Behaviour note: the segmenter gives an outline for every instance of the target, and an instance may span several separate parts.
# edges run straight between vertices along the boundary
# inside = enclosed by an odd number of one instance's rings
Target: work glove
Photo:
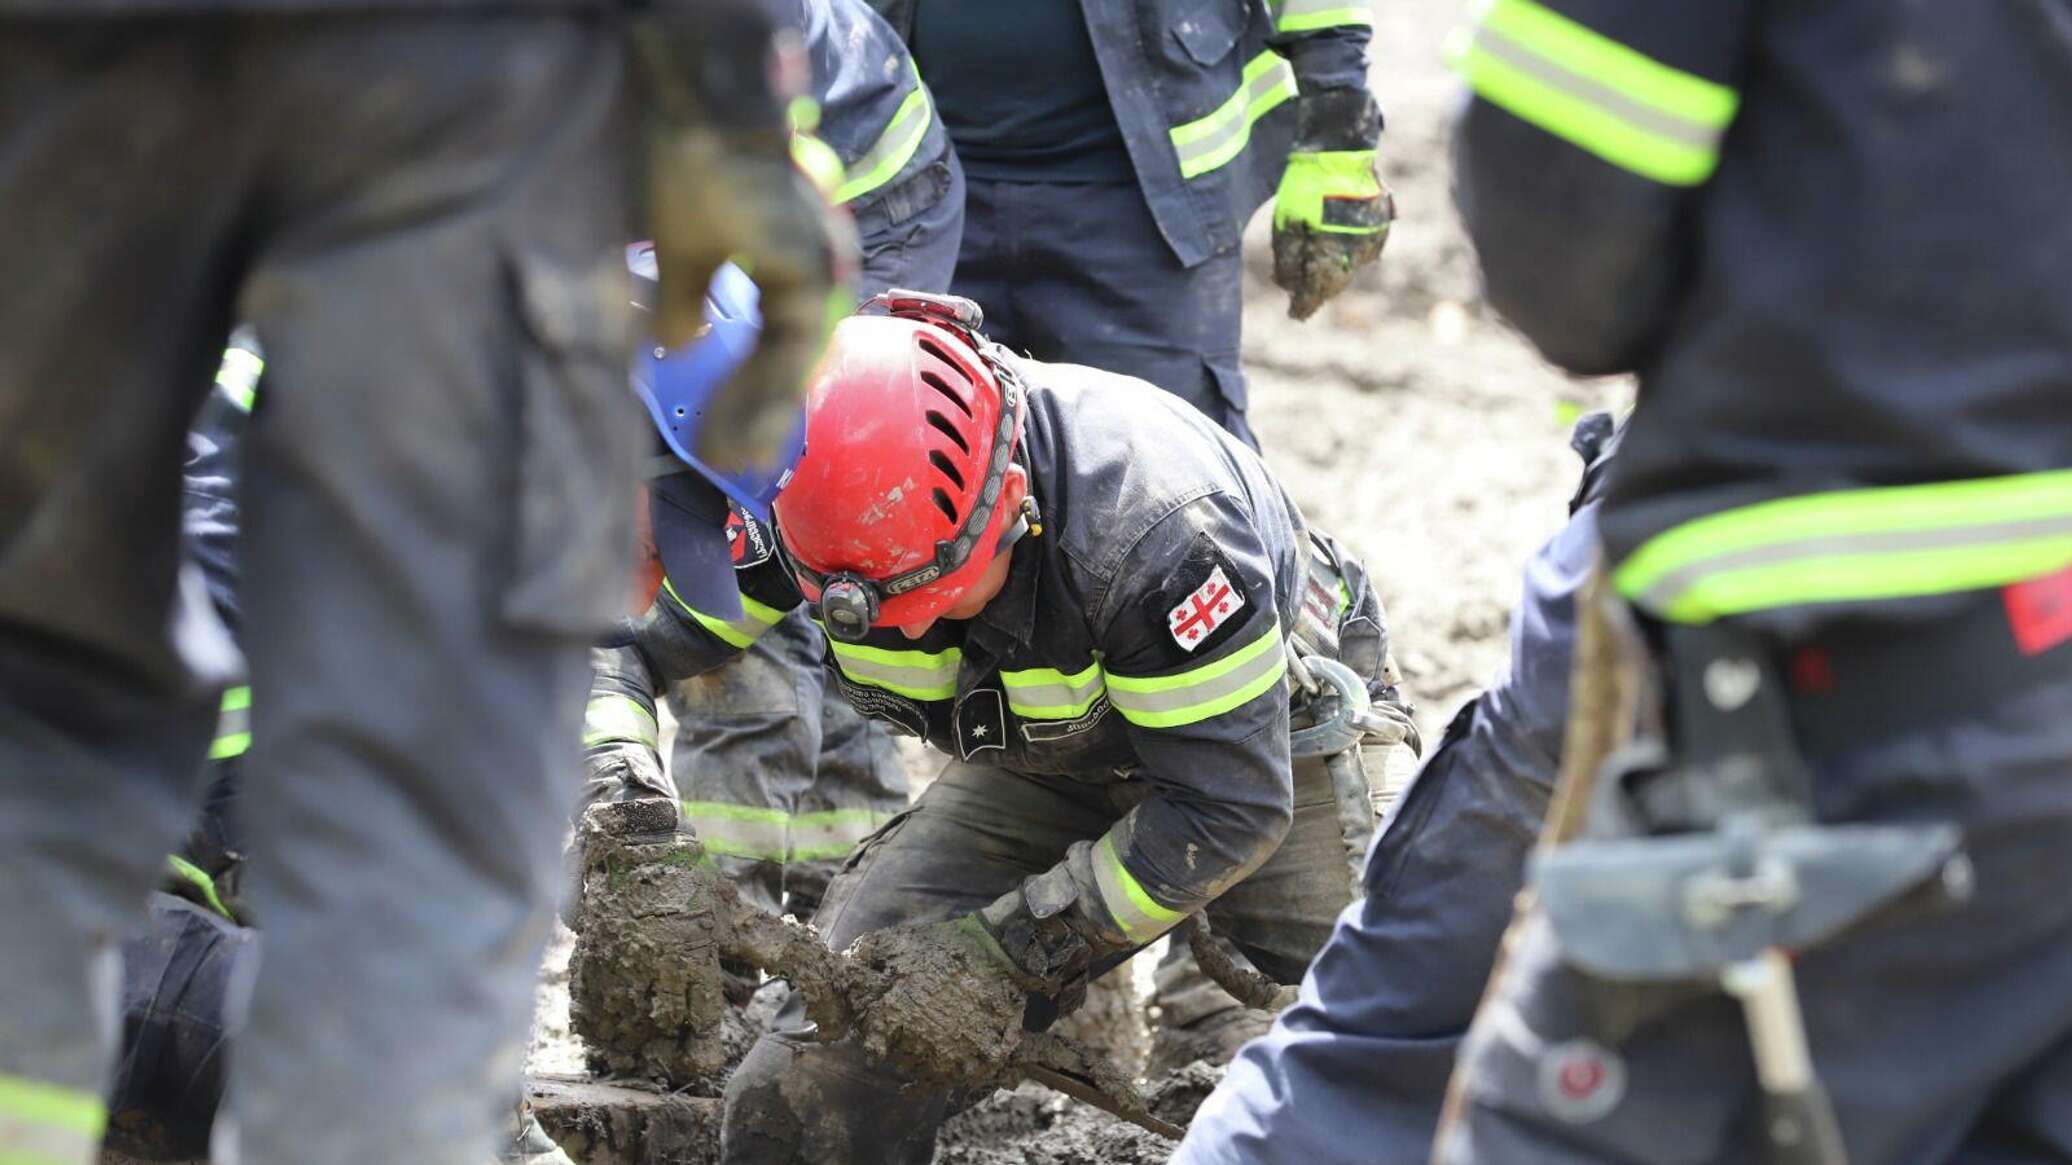
[[[657,750],[644,744],[615,740],[586,751],[583,805],[658,797],[673,803],[677,802],[677,792],[673,782],[666,773]]]
[[[646,102],[646,207],[660,287],[655,323],[657,340],[671,349],[690,341],[704,327],[703,300],[714,271],[730,258],[750,273],[759,288],[762,323],[756,349],[709,404],[694,453],[709,466],[724,473],[766,467],[778,461],[796,427],[801,400],[834,323],[853,308],[860,253],[853,225],[794,160],[789,104],[804,88],[807,66],[791,31],[775,29],[760,6],[747,0],[701,0],[697,3],[650,4],[633,27],[635,56]]]
[[[657,751],[646,744],[617,740],[590,747],[584,758],[585,775],[581,803],[582,808],[603,803],[649,801],[654,803],[648,815],[657,821],[669,821],[678,832],[684,832],[680,804],[673,781],[667,776]],[[559,911],[563,924],[572,930],[582,930],[584,905],[582,888],[584,857],[579,839],[564,852],[564,878]]]
[[[856,1031],[866,1053],[894,1061],[921,1079],[959,1086],[979,1086],[1002,1078],[1020,1041],[1027,993],[1043,986],[1014,963],[978,913],[944,922],[893,927],[864,934],[847,952],[849,957],[878,972],[887,986],[883,994],[857,1008]]]
[[[1297,99],[1297,135],[1275,199],[1272,240],[1275,284],[1290,293],[1290,318],[1304,320],[1349,284],[1357,270],[1378,260],[1395,214],[1393,195],[1380,178],[1376,147],[1382,127],[1381,112],[1365,89],[1342,89],[1303,95]]]

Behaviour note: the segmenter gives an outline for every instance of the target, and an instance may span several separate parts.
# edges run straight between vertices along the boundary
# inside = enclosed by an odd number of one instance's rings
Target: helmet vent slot
[[[923,371],[920,375],[921,380],[951,402],[961,412],[967,417],[973,416],[971,407],[942,377],[931,371]]]
[[[947,492],[938,486],[932,490],[931,495],[933,502],[942,512],[947,520],[954,525],[958,521],[953,502]]]
[[[933,339],[924,335],[917,338],[917,344],[924,351],[956,370],[965,381],[971,382],[972,378],[961,362],[951,356],[949,352]]]
[[[964,489],[965,483],[961,474],[945,453],[939,450],[931,450],[928,456],[932,465],[947,478],[960,490]]]
[[[943,434],[964,453],[970,453],[970,447],[967,440],[941,412],[934,410],[928,410],[924,416],[928,423]]]

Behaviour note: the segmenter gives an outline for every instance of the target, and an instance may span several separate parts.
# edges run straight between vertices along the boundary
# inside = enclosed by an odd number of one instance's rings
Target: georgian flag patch
[[[1222,566],[1218,564],[1203,583],[1168,612],[1168,626],[1174,641],[1185,651],[1192,652],[1247,605],[1244,594],[1230,583]]]

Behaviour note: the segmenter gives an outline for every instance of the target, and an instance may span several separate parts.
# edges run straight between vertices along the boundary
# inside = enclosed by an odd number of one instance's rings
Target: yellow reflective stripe
[[[708,853],[768,861],[822,861],[846,857],[891,815],[861,809],[812,811],[794,814],[777,809],[728,803],[684,800],[682,806],[685,817]]]
[[[1723,616],[1804,604],[1892,599],[1977,590],[2033,578],[2072,563],[2072,469],[1983,479],[1836,491],[1785,498],[1739,507],[1683,523],[1649,539],[1617,566],[1612,576],[1619,592],[1647,610],[1675,622],[1702,623]]]
[[[91,1165],[98,1157],[98,1142],[105,1128],[107,1113],[103,1099],[94,1091],[69,1088],[20,1076],[0,1074],[0,1165]]]
[[[221,899],[212,876],[179,854],[168,855],[168,867],[172,874],[195,887],[209,907],[226,918],[234,918]]]
[[[582,743],[586,748],[609,742],[626,741],[642,744],[650,748],[659,748],[659,733],[657,721],[652,711],[633,697],[617,693],[593,696],[586,705]]]
[[[877,687],[919,700],[941,700],[955,697],[957,673],[962,660],[961,648],[950,648],[940,652],[926,652],[915,650],[893,650],[840,642],[830,637],[829,643],[841,671],[855,682]]]
[[[236,686],[225,691],[220,707],[217,728],[208,755],[210,760],[222,760],[241,755],[249,749],[251,743],[250,724],[250,705],[251,691],[249,686]]]
[[[1489,0],[1476,26],[1449,44],[1448,57],[1482,98],[1610,163],[1654,181],[1672,185],[1697,185],[1710,177],[1718,162],[1718,147],[1737,110],[1739,97],[1731,88],[1664,64],[1530,0]]]
[[[1252,124],[1298,92],[1293,69],[1286,60],[1271,50],[1263,51],[1246,64],[1240,88],[1208,115],[1169,130],[1183,179],[1191,179],[1222,166],[1240,154],[1248,144]]]
[[[1056,669],[1040,668],[1013,671],[1003,670],[1000,674],[1009,706],[1017,716],[1027,719],[1074,719],[1085,714],[1106,690],[1097,660],[1078,672],[1068,675]]]
[[[747,649],[765,632],[783,618],[784,612],[754,599],[745,594],[740,595],[743,616],[734,620],[724,620],[700,611],[687,602],[665,576],[663,589],[676,604],[713,635],[732,646]]]
[[[1283,34],[1313,31],[1332,27],[1373,25],[1370,6],[1363,0],[1280,0],[1273,5],[1275,30]]]
[[[810,132],[794,130],[790,143],[791,154],[795,165],[813,181],[823,197],[834,201],[836,192],[844,181],[845,170],[837,153],[822,140]]]
[[[1133,943],[1142,944],[1150,942],[1179,922],[1185,916],[1155,900],[1120,860],[1116,839],[1118,825],[1102,837],[1093,856],[1093,865],[1098,889],[1104,905],[1123,933]]]
[[[1273,689],[1287,667],[1277,620],[1255,639],[1227,655],[1193,669],[1168,676],[1129,677],[1107,672],[1106,683],[1112,704],[1132,723],[1149,728],[1169,728],[1187,725],[1230,711]]]
[[[869,150],[847,169],[850,176],[834,193],[836,203],[850,203],[879,188],[896,176],[909,162],[924,140],[933,115],[927,90],[915,66],[913,70],[914,88],[900,104],[889,123]]]
[[[250,412],[255,401],[258,383],[264,368],[264,359],[256,353],[240,347],[233,346],[225,349],[215,380],[216,385],[239,411]]]

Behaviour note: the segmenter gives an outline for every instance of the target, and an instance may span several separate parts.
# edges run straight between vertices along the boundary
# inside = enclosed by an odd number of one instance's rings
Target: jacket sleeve
[[[1132,947],[1147,943],[1257,868],[1278,847],[1292,820],[1292,783],[1288,735],[1288,693],[1273,561],[1255,524],[1235,500],[1220,494],[1195,500],[1163,519],[1128,553],[1095,619],[1109,701],[1126,723],[1151,793],[1090,848],[1090,872],[1111,941],[1120,936]]]
[[[1668,4],[1644,0],[1491,0],[1451,44],[1448,55],[1474,91],[1456,137],[1456,200],[1477,248],[1490,301],[1556,365],[1587,375],[1630,371],[1646,361],[1682,307],[1692,263],[1691,219],[1739,106],[1738,87],[1747,68],[1755,0]]]
[[[657,694],[676,682],[714,670],[743,652],[799,602],[798,592],[775,559],[735,571],[741,592],[742,614],[735,620],[722,619],[693,609],[666,580],[652,607],[631,625],[629,643],[593,650],[593,684],[585,715],[584,744],[588,750],[634,745],[658,749]]]
[[[1366,88],[1372,27],[1371,0],[1265,0],[1272,27],[1268,43],[1290,62],[1296,75],[1299,93],[1310,94],[1333,89]]]

